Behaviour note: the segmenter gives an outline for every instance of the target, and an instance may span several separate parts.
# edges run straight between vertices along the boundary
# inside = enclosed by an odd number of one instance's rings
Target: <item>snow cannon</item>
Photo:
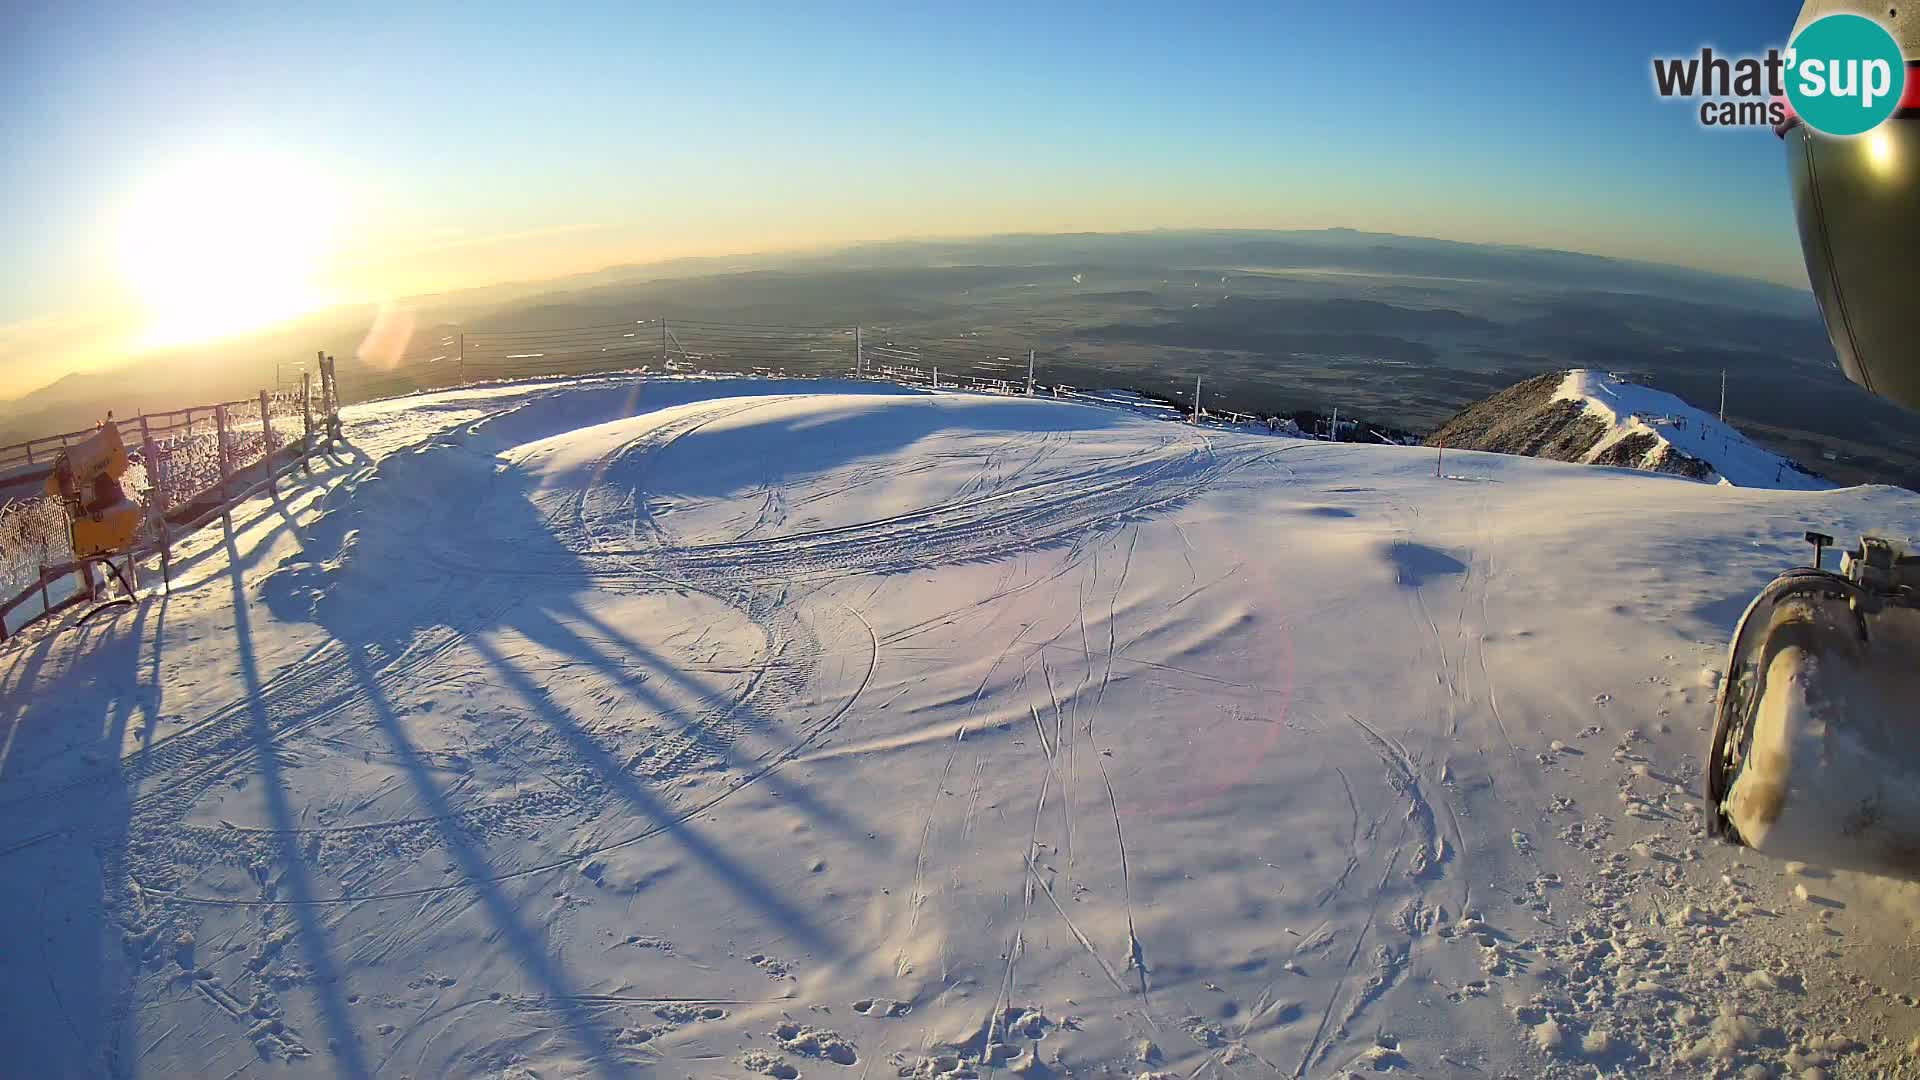
[[[49,497],[60,499],[70,519],[73,554],[78,560],[118,554],[133,545],[145,516],[141,505],[126,495],[119,481],[129,469],[129,457],[117,425],[105,423],[81,441],[65,448],[57,459],[44,487]]]
[[[1822,566],[1830,536],[1811,532],[1813,566],[1786,570],[1761,590],[1741,618],[1732,639],[1707,755],[1706,818],[1711,835],[1776,857],[1920,881],[1920,557],[1900,541],[1868,535],[1842,557],[1837,574]],[[1871,18],[1891,32],[1906,63],[1904,90],[1894,112],[1870,132],[1848,139],[1822,134],[1790,113],[1777,130],[1784,142],[1804,259],[1841,369],[1852,382],[1907,408],[1920,410],[1920,305],[1912,302],[1920,278],[1920,95],[1920,4],[1874,5],[1855,0],[1806,0],[1793,34],[1828,14],[1851,13]]]
[[[1920,557],[1898,541],[1868,536],[1843,556],[1839,573],[1819,567],[1820,553],[1831,537],[1810,532],[1817,564],[1778,575],[1750,604],[1734,633],[1708,760],[1707,816],[1710,834],[1775,857],[1920,881],[1920,663]]]

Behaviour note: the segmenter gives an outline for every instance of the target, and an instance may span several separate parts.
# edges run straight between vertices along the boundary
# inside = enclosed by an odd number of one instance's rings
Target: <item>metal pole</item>
[[[1330,441],[1339,441],[1338,436],[1338,410],[1337,405],[1333,407],[1330,423],[1331,425],[1330,434]]]
[[[458,376],[460,384],[464,387],[467,383],[464,354],[465,348],[465,332],[461,331],[459,336],[457,360],[458,366]]]
[[[856,377],[864,377],[864,364],[863,337],[861,327],[855,326],[856,359]]]
[[[1035,350],[1029,349],[1029,366],[1026,391],[1027,396],[1033,396],[1035,387]]]
[[[1719,414],[1719,420],[1723,425],[1725,421],[1726,394],[1727,384],[1727,372],[1724,368],[1722,373],[1720,403]]]
[[[1193,398],[1193,410],[1191,422],[1198,424],[1201,414],[1201,375],[1196,375],[1195,388]]]
[[[659,359],[661,366],[665,367],[667,360],[668,327],[666,318],[662,317],[660,321],[661,334],[660,339],[660,350]]]

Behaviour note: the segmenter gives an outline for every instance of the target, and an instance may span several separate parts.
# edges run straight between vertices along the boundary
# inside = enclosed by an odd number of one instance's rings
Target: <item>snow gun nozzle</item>
[[[1814,547],[1813,568],[1818,569],[1822,568],[1823,554],[1825,548],[1834,544],[1834,539],[1831,535],[1816,531],[1807,531],[1803,538]]]

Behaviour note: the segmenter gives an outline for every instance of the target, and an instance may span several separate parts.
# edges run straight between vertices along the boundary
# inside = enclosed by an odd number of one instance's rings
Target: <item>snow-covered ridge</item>
[[[1686,461],[1697,462],[1707,470],[1698,479],[1744,487],[1763,487],[1798,490],[1823,490],[1834,486],[1791,460],[1760,447],[1736,429],[1670,393],[1631,382],[1611,374],[1585,369],[1568,371],[1552,400],[1581,402],[1585,415],[1598,418],[1607,425],[1607,432],[1584,459],[1590,464],[1627,444],[1647,449],[1631,467],[1693,475],[1692,469],[1670,467]]]
[[[1710,483],[1790,490],[1825,490],[1835,486],[1791,460],[1755,444],[1738,430],[1670,393],[1628,381],[1615,375],[1584,368],[1529,379],[1464,409],[1427,439],[1429,444],[1455,449],[1474,449],[1671,474]]]

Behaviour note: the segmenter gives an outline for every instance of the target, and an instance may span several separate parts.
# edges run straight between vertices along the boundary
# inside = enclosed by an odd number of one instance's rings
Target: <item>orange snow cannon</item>
[[[69,514],[73,555],[79,559],[116,554],[133,546],[145,516],[141,505],[126,495],[120,481],[129,468],[129,457],[117,425],[103,423],[91,436],[63,450],[45,484],[47,495],[60,500]]]

